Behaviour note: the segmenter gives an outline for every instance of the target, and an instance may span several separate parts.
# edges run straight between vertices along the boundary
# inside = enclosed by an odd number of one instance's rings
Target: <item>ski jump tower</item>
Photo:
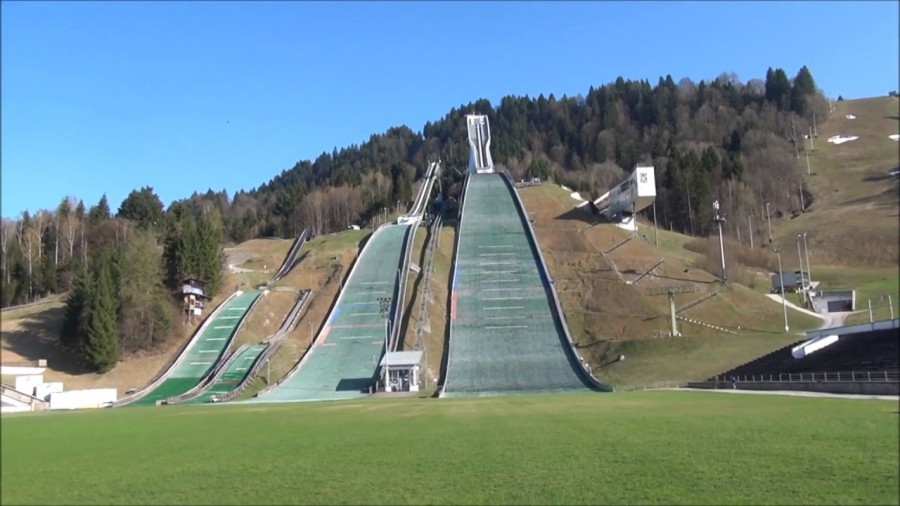
[[[575,207],[590,211],[595,215],[599,215],[625,229],[634,230],[634,220],[637,213],[653,204],[656,196],[655,171],[654,167],[638,165],[627,179],[614,187],[596,200],[584,202]]]
[[[494,168],[490,152],[490,131],[488,117],[485,115],[467,115],[466,119],[470,151],[468,165],[468,173],[494,173]]]

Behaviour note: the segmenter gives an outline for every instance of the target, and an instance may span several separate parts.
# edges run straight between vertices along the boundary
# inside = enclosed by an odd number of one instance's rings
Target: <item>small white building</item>
[[[423,355],[423,351],[400,351],[396,352],[389,352],[384,355],[380,363],[380,381],[386,392],[409,391],[419,391],[419,377],[420,365]]]

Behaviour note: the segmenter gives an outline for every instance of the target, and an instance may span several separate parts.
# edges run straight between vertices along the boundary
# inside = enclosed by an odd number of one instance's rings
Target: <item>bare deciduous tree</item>
[[[16,234],[17,222],[11,219],[3,218],[0,222],[0,252],[2,252],[4,263],[4,270],[6,283],[9,284],[10,280],[10,274],[8,261],[9,243]]]

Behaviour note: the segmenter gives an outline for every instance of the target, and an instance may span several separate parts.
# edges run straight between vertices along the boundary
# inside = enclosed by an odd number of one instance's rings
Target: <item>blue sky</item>
[[[660,75],[708,80],[730,70],[743,81],[764,76],[768,66],[784,68],[791,77],[805,64],[827,96],[851,98],[878,96],[898,88],[898,2],[783,2],[427,2],[2,2],[2,216],[13,217],[27,209],[54,208],[65,195],[74,195],[92,206],[106,192],[114,212],[130,190],[151,185],[166,205],[195,191],[253,189],[297,162],[336,148],[364,142],[372,134],[403,123],[420,132],[426,121],[439,119],[451,109],[483,97],[495,104],[505,95],[574,95],[621,77],[656,81]]]

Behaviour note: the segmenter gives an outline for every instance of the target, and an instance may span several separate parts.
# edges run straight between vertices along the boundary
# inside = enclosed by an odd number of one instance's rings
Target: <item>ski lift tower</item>
[[[644,293],[649,296],[654,296],[668,294],[671,331],[672,337],[677,337],[681,335],[677,328],[677,323],[676,319],[677,313],[675,303],[675,294],[680,293],[693,293],[701,291],[697,285],[693,284],[687,284],[683,285],[673,285],[662,287],[650,288]]]

